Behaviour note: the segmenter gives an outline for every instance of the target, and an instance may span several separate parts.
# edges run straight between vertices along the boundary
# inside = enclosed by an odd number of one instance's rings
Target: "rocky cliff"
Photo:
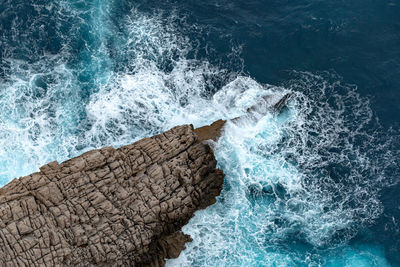
[[[216,168],[216,160],[208,145],[201,143],[190,125],[176,127],[162,134],[141,140],[133,144],[116,149],[109,147],[91,151],[60,164],[53,162],[41,167],[39,172],[14,180],[0,190],[0,266],[163,266],[165,258],[178,256],[184,245],[190,238],[180,231],[181,227],[187,223],[197,209],[201,209],[215,202],[215,198],[221,191],[224,173]]]

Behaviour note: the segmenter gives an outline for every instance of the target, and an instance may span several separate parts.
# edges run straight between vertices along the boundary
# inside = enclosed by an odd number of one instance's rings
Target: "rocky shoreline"
[[[106,147],[88,152],[60,164],[52,162],[40,168],[40,172],[16,179],[0,189],[0,266],[165,266],[165,259],[177,257],[191,238],[180,231],[198,209],[203,209],[215,202],[222,189],[224,173],[215,167],[217,163],[212,150],[205,140],[217,140],[226,124],[226,120],[218,120],[210,125],[194,129],[192,125],[177,126],[163,133],[117,149]],[[268,111],[279,112],[290,98],[290,93],[279,96],[273,95],[262,96],[258,103],[247,110],[244,116],[231,119],[232,123],[238,123],[242,120],[254,120]]]
[[[202,209],[214,203],[221,190],[224,176],[222,171],[217,169],[213,152],[208,145],[201,142],[191,125],[182,125],[160,134],[117,149],[110,147],[94,150],[60,164],[52,162],[40,168],[40,172],[16,179],[0,189],[0,266],[163,266],[166,258],[176,258],[191,238],[181,232],[181,227],[187,223],[196,210]]]

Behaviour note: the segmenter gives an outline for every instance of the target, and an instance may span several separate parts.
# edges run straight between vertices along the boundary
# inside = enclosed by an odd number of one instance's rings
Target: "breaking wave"
[[[186,249],[178,259],[169,261],[169,266],[321,266],[351,266],[360,264],[364,266],[388,266],[381,248],[373,245],[348,245],[350,240],[381,215],[383,208],[379,198],[379,190],[390,184],[386,171],[394,164],[395,158],[388,150],[389,143],[387,137],[377,130],[379,126],[374,120],[368,99],[358,96],[356,87],[343,83],[339,77],[328,73],[315,74],[294,72],[294,79],[287,83],[286,88],[293,94],[286,110],[278,115],[270,113],[256,122],[244,120],[228,124],[222,138],[213,145],[219,165],[226,174],[224,189],[216,204],[206,210],[198,211],[188,225],[184,227],[184,232],[191,235],[194,241],[188,244]],[[239,103],[244,96],[234,93]],[[248,90],[257,88],[261,91],[265,89],[259,85]]]
[[[226,175],[223,191],[216,204],[198,213],[183,230],[194,238],[178,259],[168,261],[168,266],[275,266],[364,265],[383,266],[388,265],[381,247],[371,244],[350,244],[351,240],[381,215],[383,207],[379,199],[380,189],[392,183],[387,172],[395,163],[396,156],[388,148],[392,140],[382,133],[372,113],[368,99],[358,96],[356,86],[345,84],[336,74],[292,72],[293,79],[279,86],[262,84],[243,73],[210,63],[206,58],[197,57],[195,42],[184,35],[181,27],[198,31],[195,25],[186,25],[184,18],[161,12],[145,13],[133,8],[115,21],[112,17],[114,5],[112,1],[99,0],[92,4],[81,1],[62,1],[50,4],[40,2],[18,1],[7,6],[34,11],[25,17],[18,17],[18,12],[6,9],[3,13],[13,17],[9,30],[2,28],[2,65],[0,76],[0,185],[5,185],[10,179],[37,171],[40,166],[52,160],[62,161],[94,148],[111,145],[117,147],[185,123],[199,127],[220,119],[231,119],[241,115],[261,97],[268,94],[292,93],[288,107],[280,114],[269,113],[254,121],[228,122],[226,130],[217,143],[212,143],[219,165]],[[233,47],[231,57],[240,59],[239,49]],[[39,40],[50,38],[54,46],[48,47]],[[47,22],[48,17],[54,18],[55,23]],[[16,40],[20,40],[21,46],[16,45]]]
[[[65,1],[56,6],[35,5],[36,10],[52,10],[51,15],[62,13],[62,18],[56,19],[69,21],[69,32],[57,35],[65,45],[55,55],[43,53],[39,58],[35,52],[27,59],[21,59],[18,51],[9,51],[4,59],[7,63],[5,75],[0,83],[0,144],[2,148],[0,152],[0,182],[3,186],[12,178],[28,174],[47,162],[54,160],[62,161],[88,150],[108,145],[119,146],[130,143],[138,139],[161,132],[178,124],[187,123],[193,118],[185,110],[202,111],[201,105],[210,98],[209,92],[216,89],[215,84],[232,78],[234,74],[212,66],[206,61],[187,57],[191,47],[188,39],[178,34],[174,24],[177,18],[160,14],[145,15],[133,8],[121,21],[123,27],[117,34],[113,33],[115,26],[109,18],[110,2],[100,1],[98,6],[76,2]],[[13,32],[3,43],[19,36],[18,28],[14,28]],[[40,44],[27,40],[37,51]],[[207,118],[205,113],[203,123],[211,122],[212,118]],[[37,24],[34,17],[27,19],[29,23]],[[85,23],[78,28],[75,23]]]

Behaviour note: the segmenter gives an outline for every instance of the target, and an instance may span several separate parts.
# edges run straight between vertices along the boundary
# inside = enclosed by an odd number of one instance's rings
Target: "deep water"
[[[62,161],[91,149],[112,145],[117,147],[185,123],[191,123],[198,127],[222,118],[228,119],[241,115],[264,94],[291,92],[293,97],[281,114],[269,113],[254,120],[243,120],[236,124],[228,123],[226,131],[217,143],[212,143],[219,166],[226,174],[223,190],[215,205],[198,212],[183,230],[195,239],[177,259],[167,261],[170,266],[400,266],[400,182],[399,174],[400,130],[400,3],[393,0],[310,1],[229,1],[206,0],[202,1],[50,0],[0,0],[0,186],[4,185],[12,179],[38,170],[41,165],[54,160]]]

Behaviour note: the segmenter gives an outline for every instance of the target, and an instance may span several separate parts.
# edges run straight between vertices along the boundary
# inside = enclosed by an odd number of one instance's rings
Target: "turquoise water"
[[[196,127],[208,124],[218,119],[230,119],[241,115],[263,95],[293,93],[288,106],[279,114],[269,113],[228,125],[220,140],[212,144],[219,166],[226,174],[224,188],[215,205],[198,212],[183,230],[194,238],[179,258],[167,262],[167,266],[400,266],[399,146],[399,104],[400,96],[398,76],[400,71],[400,10],[397,3],[388,1],[323,1],[203,1],[199,2],[155,1],[88,1],[78,0],[40,1],[0,0],[0,186],[4,185],[12,179],[38,170],[41,165],[54,160],[62,161],[91,149],[112,145],[118,147],[185,123],[192,123]]]
[[[349,91],[346,99],[359,104],[359,110],[349,110],[346,106],[336,109],[343,104],[343,97],[339,96],[331,102],[326,98],[335,85],[329,84],[319,84],[317,80],[323,78],[301,73],[309,85],[315,82],[313,92],[296,93],[289,106],[283,113],[278,115],[268,114],[255,121],[244,119],[239,122],[228,124],[222,137],[215,145],[216,157],[226,176],[223,192],[215,205],[198,213],[183,230],[192,236],[194,240],[177,260],[169,260],[169,266],[384,266],[390,266],[380,245],[366,242],[348,242],[354,240],[363,225],[367,225],[381,215],[383,208],[378,199],[378,192],[385,177],[375,176],[375,180],[365,181],[364,174],[375,175],[370,168],[379,163],[354,146],[350,141],[365,133],[361,130],[356,128],[367,122],[370,109],[356,93]],[[359,125],[353,127],[353,121],[360,121]],[[337,167],[340,171],[340,176],[334,172]],[[349,121],[341,114],[347,114]],[[218,97],[222,90],[213,97]]]

